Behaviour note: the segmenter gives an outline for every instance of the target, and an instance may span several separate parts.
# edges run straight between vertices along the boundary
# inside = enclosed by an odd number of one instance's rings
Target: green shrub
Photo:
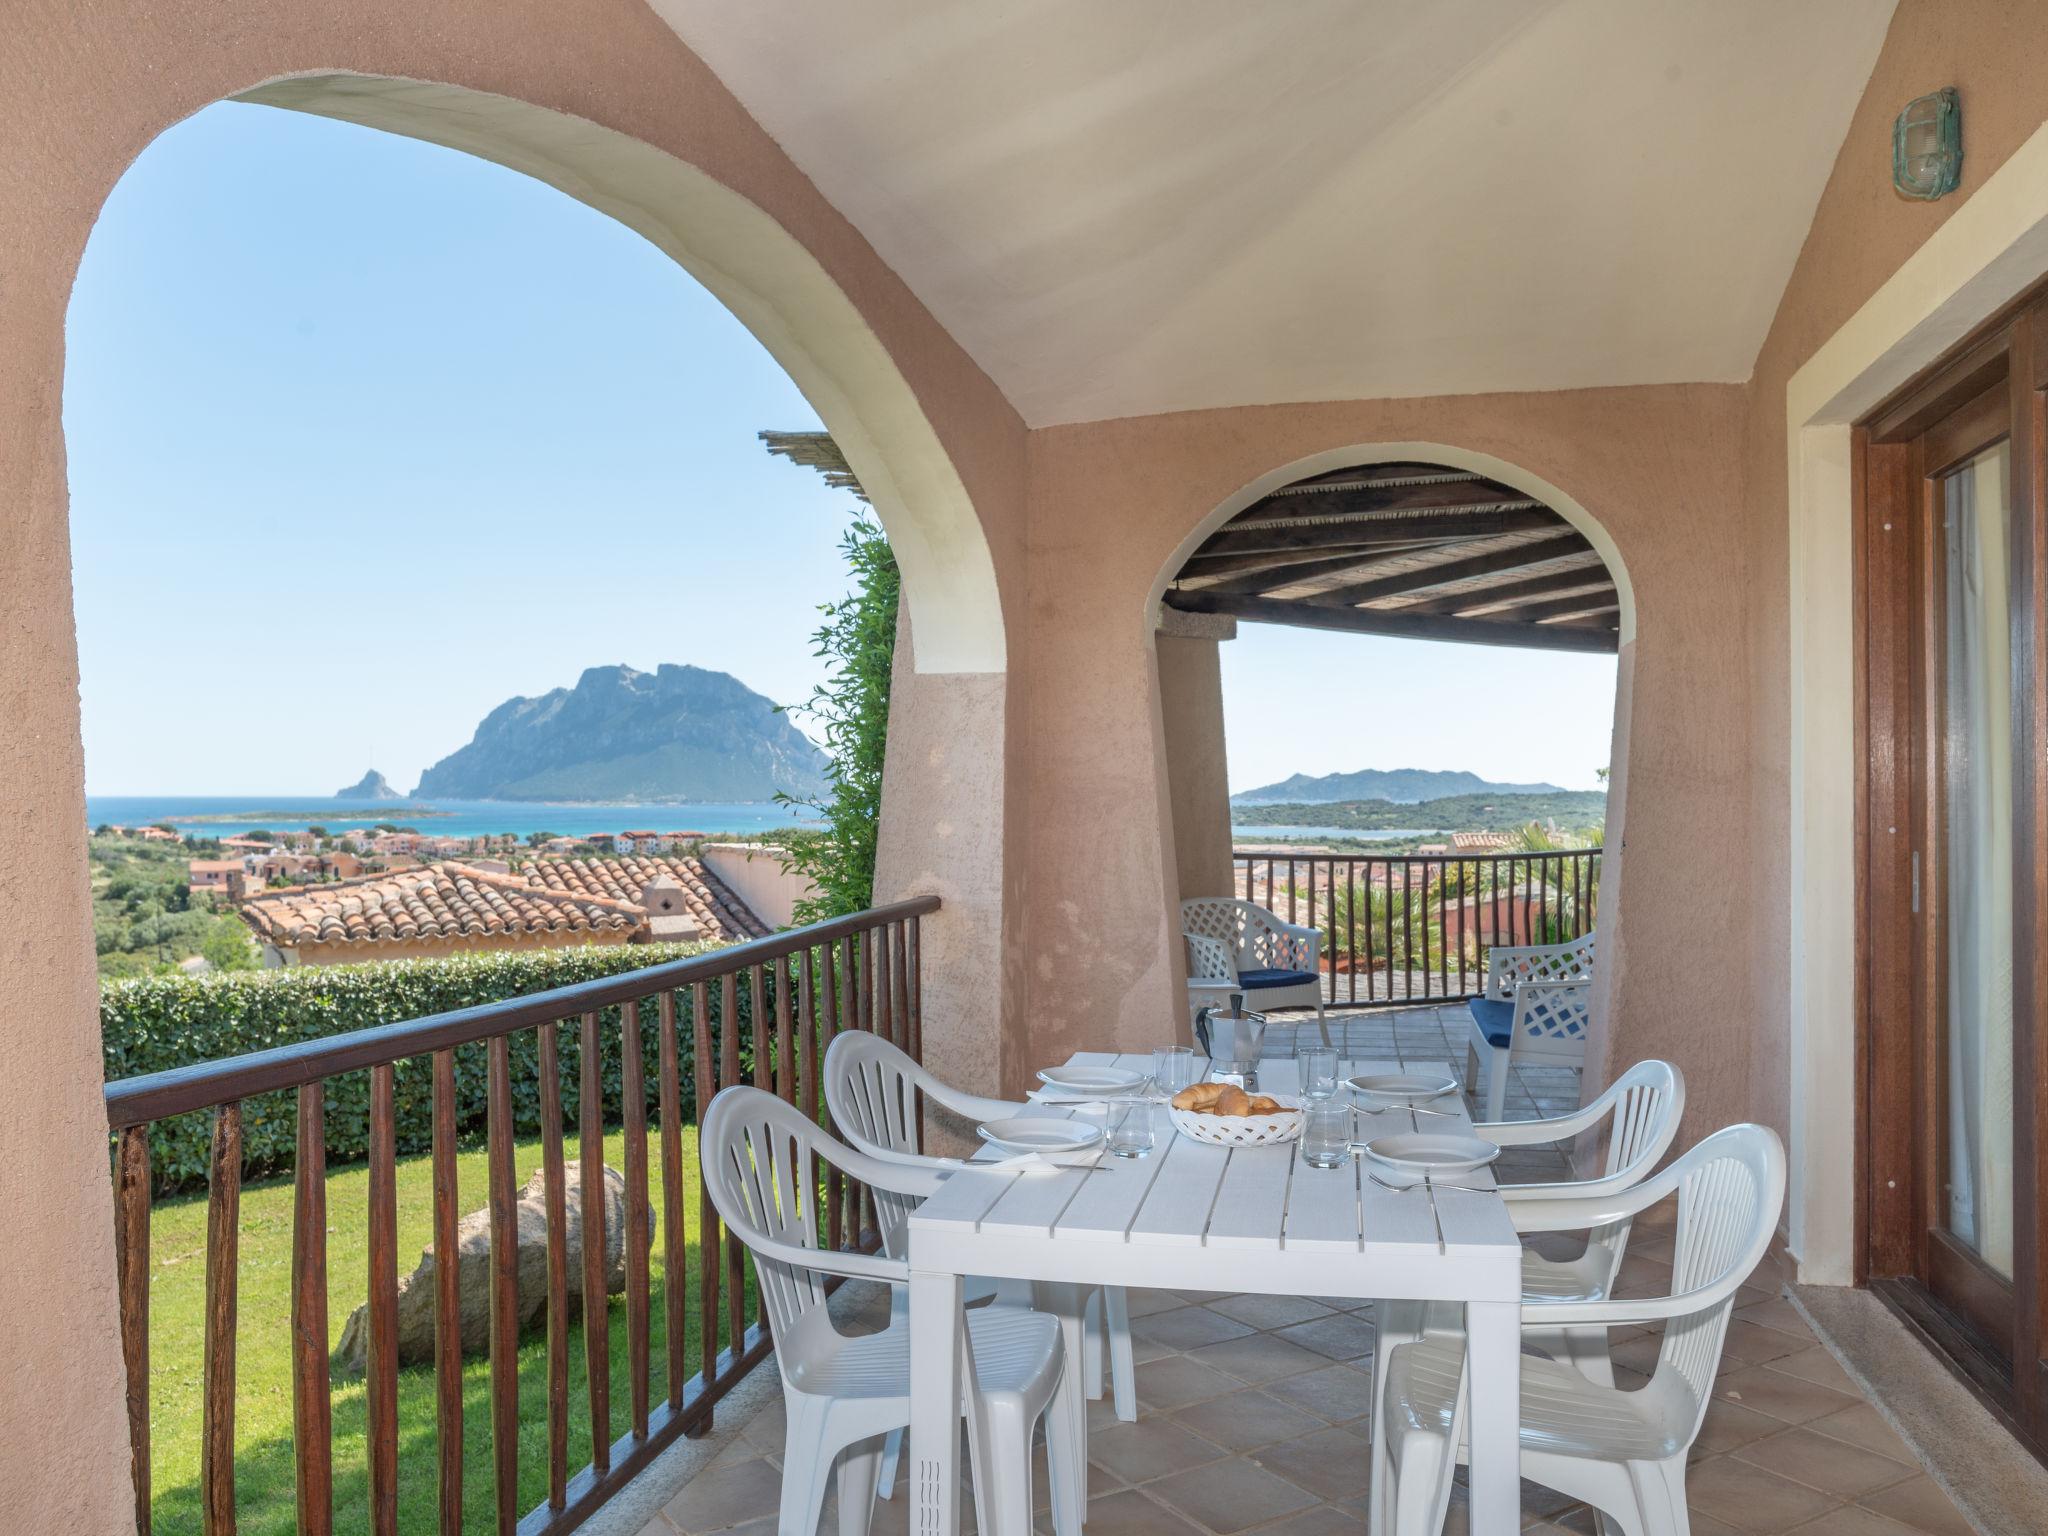
[[[163,974],[102,983],[101,1012],[104,1065],[108,1082],[535,993],[703,953],[717,945],[675,944],[561,949],[194,976]],[[199,1187],[205,1180],[213,1115],[211,1110],[162,1120],[151,1131],[152,1178],[159,1192]],[[291,1168],[296,1145],[296,1093],[259,1095],[243,1103],[244,1172],[253,1175]],[[369,1072],[359,1071],[328,1080],[325,1093],[325,1139],[330,1162],[354,1161],[367,1155]],[[432,1057],[399,1061],[394,1076],[397,1151],[403,1155],[431,1148]],[[525,1029],[509,1037],[516,1132],[533,1135],[540,1127],[538,1030]],[[486,1116],[487,1047],[480,1041],[455,1052],[458,1129],[481,1130]],[[582,1066],[577,1020],[572,1016],[559,1031],[562,1108],[573,1159]],[[619,1008],[600,1012],[601,1076],[606,1121],[616,1124],[621,1113]],[[677,994],[682,1113],[692,1121],[696,1113],[691,995],[687,987]],[[657,1093],[659,1032],[652,1002],[640,1008],[648,1097]],[[742,1076],[753,1071],[748,986],[735,989]],[[713,1042],[723,1042],[719,986],[707,989]]]

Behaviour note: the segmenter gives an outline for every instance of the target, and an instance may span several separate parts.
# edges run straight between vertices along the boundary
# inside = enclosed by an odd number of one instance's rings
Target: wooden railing
[[[1235,893],[1289,921],[1323,929],[1322,970],[1328,1001],[1358,1004],[1460,999],[1484,990],[1488,954],[1493,947],[1563,942],[1595,927],[1603,849],[1593,848],[1554,852],[1373,856],[1235,853]]]
[[[213,1111],[206,1239],[199,1507],[205,1536],[236,1529],[235,1444],[237,1287],[243,1102],[264,1094],[296,1089],[297,1144],[292,1225],[290,1336],[298,1531],[324,1536],[335,1523],[326,1243],[325,1083],[341,1074],[368,1070],[367,1528],[377,1536],[397,1531],[399,1463],[394,1089],[399,1064],[425,1057],[430,1065],[433,1234],[437,1254],[456,1253],[458,1113],[456,1050],[481,1044],[487,1054],[486,1129],[490,1242],[489,1396],[495,1529],[504,1536],[539,1536],[576,1527],[678,1437],[708,1428],[714,1403],[771,1348],[759,1311],[747,1317],[743,1247],[721,1228],[681,1131],[716,1089],[743,1080],[743,1054],[751,1054],[751,1081],[820,1116],[822,1049],[841,1028],[875,1029],[916,1055],[921,1051],[919,919],[939,906],[926,896],[678,961],[538,994],[112,1083],[104,1094],[115,1145],[118,1286],[138,1531],[151,1532],[150,1334],[151,1125],[174,1115]],[[548,1493],[530,1512],[519,1511],[518,1287],[512,1036],[538,1033],[538,1102],[546,1203]],[[605,1120],[601,1029],[618,1028],[625,1158],[627,1389],[631,1428],[613,1439],[603,1171]],[[463,1530],[463,1393],[458,1263],[436,1263],[435,1348],[438,1529],[447,1536]],[[561,1026],[577,1029],[577,1187],[582,1227],[582,1311],[591,1463],[570,1476],[569,1329]],[[666,1400],[650,1402],[650,1224],[646,1005],[656,1032]],[[826,1241],[840,1247],[873,1245],[872,1198],[835,1173],[826,1185]],[[685,1197],[697,1185],[698,1285],[689,1295]],[[702,1344],[694,1375],[684,1354],[692,1300]],[[718,1348],[721,1300],[728,1344]]]

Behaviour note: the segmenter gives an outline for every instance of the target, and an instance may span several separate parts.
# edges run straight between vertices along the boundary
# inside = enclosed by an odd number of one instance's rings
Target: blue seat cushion
[[[1513,1002],[1482,998],[1473,998],[1467,1003],[1473,1019],[1489,1045],[1498,1048],[1509,1047],[1512,1037],[1514,1006]]]
[[[1303,985],[1314,985],[1320,983],[1317,972],[1266,968],[1239,971],[1237,985],[1247,990],[1273,989]]]

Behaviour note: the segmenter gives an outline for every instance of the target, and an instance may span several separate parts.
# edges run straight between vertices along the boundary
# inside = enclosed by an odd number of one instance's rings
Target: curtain
[[[1946,570],[1947,1064],[1949,1083],[1948,1228],[2002,1275],[2011,1276],[2013,1254],[2012,1078],[2013,1068],[2012,760],[2009,601],[2006,548],[2008,449],[2001,443],[1944,480]]]

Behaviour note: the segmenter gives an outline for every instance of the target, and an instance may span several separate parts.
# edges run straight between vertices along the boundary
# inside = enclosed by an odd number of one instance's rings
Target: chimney
[[[650,881],[643,889],[638,902],[646,913],[646,937],[649,942],[685,942],[701,939],[705,935],[687,905],[683,888],[671,875],[663,874]]]

